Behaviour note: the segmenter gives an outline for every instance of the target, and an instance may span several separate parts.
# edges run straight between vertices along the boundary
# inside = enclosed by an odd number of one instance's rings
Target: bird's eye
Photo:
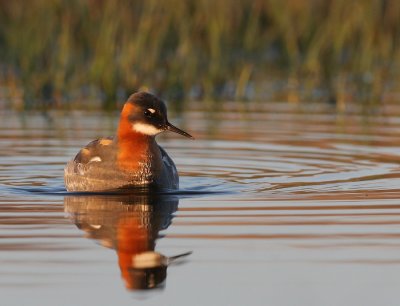
[[[147,108],[144,112],[144,115],[149,118],[150,118],[154,117],[155,111],[154,109],[150,108],[148,110]]]

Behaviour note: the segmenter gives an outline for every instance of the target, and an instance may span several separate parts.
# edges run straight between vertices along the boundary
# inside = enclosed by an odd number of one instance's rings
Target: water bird
[[[176,190],[179,186],[179,177],[175,164],[164,149],[156,143],[155,136],[165,131],[171,131],[192,139],[191,135],[171,124],[167,118],[167,109],[164,102],[156,96],[146,92],[136,92],[129,97],[122,110],[116,136],[96,139],[88,144],[78,152],[74,159],[68,162],[64,170],[64,179],[67,190],[75,192],[98,192],[141,187],[152,187]]]

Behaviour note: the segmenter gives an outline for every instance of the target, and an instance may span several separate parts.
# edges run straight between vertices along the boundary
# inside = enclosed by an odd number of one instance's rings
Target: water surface
[[[181,191],[171,194],[98,195],[87,196],[66,194],[63,184],[63,165],[84,145],[97,137],[113,135],[119,114],[78,112],[18,113],[4,111],[0,113],[0,289],[3,305],[216,305],[364,305],[397,305],[400,279],[400,109],[392,106],[366,110],[352,108],[341,114],[331,107],[311,105],[299,107],[285,104],[227,105],[211,113],[195,109],[187,112],[182,117],[170,115],[171,121],[195,136],[197,141],[191,141],[177,135],[163,135],[159,140],[176,162],[181,178]],[[175,260],[169,257],[187,254]]]

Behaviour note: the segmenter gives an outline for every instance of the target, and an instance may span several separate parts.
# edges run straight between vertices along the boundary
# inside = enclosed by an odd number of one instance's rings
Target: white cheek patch
[[[135,123],[132,125],[132,129],[136,132],[138,132],[147,135],[156,135],[162,132],[162,130],[158,129],[155,127],[151,125],[143,123]]]
[[[102,161],[100,157],[98,156],[96,156],[92,158],[88,161],[91,162],[101,162]]]
[[[153,268],[165,264],[165,260],[162,256],[161,254],[155,252],[149,251],[148,252],[144,252],[136,255],[132,257],[132,266],[139,269],[142,268]]]

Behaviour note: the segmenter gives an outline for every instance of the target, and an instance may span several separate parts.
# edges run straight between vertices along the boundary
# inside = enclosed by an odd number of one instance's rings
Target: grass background
[[[207,0],[185,1],[179,0],[115,1],[95,0],[0,0],[0,98],[7,106],[19,109],[34,108],[52,108],[95,107],[113,109],[131,93],[140,89],[147,89],[182,106],[192,100],[214,103],[230,100],[288,101],[294,103],[305,103],[309,101],[322,101],[334,103],[340,107],[350,102],[376,104],[396,100],[399,80],[400,45],[400,1],[394,0],[324,0],[252,0]]]

